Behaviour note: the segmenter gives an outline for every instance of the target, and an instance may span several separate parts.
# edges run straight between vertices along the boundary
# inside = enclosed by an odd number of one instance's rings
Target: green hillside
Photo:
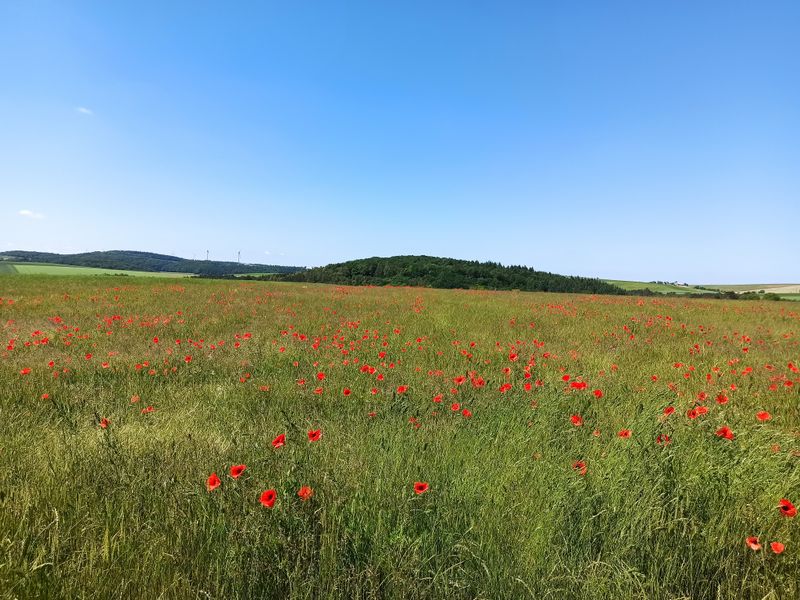
[[[646,282],[606,279],[604,281],[628,291],[635,291],[648,289],[653,292],[662,293],[690,294],[699,293],[708,293],[708,290],[702,290],[692,286],[685,286],[662,282]]]
[[[424,256],[397,256],[388,258],[375,257],[328,265],[285,276],[281,279],[288,281],[350,285],[374,285],[415,286],[450,289],[454,288],[562,292],[605,294],[624,294],[625,290],[601,280],[582,277],[566,276],[544,272],[521,266],[505,266],[492,262],[483,262]]]
[[[0,252],[0,256],[16,263],[40,263],[131,271],[190,274],[208,276],[221,276],[252,273],[277,273],[286,274],[302,271],[304,267],[257,264],[244,264],[236,262],[190,260],[174,256],[138,251],[120,251],[120,250],[74,254],[62,254],[16,250],[14,251]]]

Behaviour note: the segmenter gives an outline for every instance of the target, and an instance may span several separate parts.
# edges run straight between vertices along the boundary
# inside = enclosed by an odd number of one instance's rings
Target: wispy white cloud
[[[92,116],[94,114],[92,110],[88,108],[80,106],[81,107],[76,107],[76,111],[80,113],[88,116]]]
[[[271,255],[271,252],[269,250],[265,250],[264,253],[266,255]]]
[[[18,210],[18,214],[23,217],[38,220],[46,218],[44,214],[26,209]]]

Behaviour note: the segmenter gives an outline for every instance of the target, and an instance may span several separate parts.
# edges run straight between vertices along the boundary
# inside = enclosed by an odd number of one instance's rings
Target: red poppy
[[[343,390],[343,394],[344,396],[348,396],[352,393],[350,389],[348,388],[344,388]]]
[[[414,492],[418,495],[419,495],[428,491],[429,489],[429,484],[426,482],[415,482],[414,485]]]
[[[277,449],[285,445],[286,441],[286,437],[285,434],[280,434],[274,438],[272,442],[273,447]]]
[[[308,433],[308,440],[311,442],[315,442],[320,440],[322,435],[322,433],[321,429],[316,429],[318,430],[309,430]]]
[[[472,413],[469,409],[465,408],[461,411],[462,416],[466,418],[470,418],[472,417]]]
[[[318,372],[316,376],[318,380],[322,381],[323,380],[324,380],[326,376],[325,375],[323,372]]]
[[[578,472],[582,476],[586,475],[587,471],[587,467],[585,462],[581,460],[577,460],[572,464],[572,468]]]
[[[399,385],[396,390],[398,394],[402,394],[408,391],[408,386],[404,385]]]
[[[275,489],[268,489],[261,493],[260,499],[260,503],[264,506],[271,509],[274,505],[277,497]]]
[[[772,550],[775,554],[779,554],[783,552],[785,548],[785,544],[775,541],[777,542],[771,542],[770,546]]]
[[[31,370],[31,369],[26,367],[26,368],[21,369],[20,372],[21,375],[26,375],[30,374]]]
[[[793,503],[787,499],[784,498],[780,500],[778,507],[782,515],[789,517],[793,517],[797,515],[797,510]]]
[[[623,429],[618,432],[618,437],[627,439],[631,437],[632,433],[632,431],[628,429]]]
[[[662,445],[668,445],[671,441],[671,439],[669,435],[665,434],[659,434],[656,439],[657,444]]]
[[[314,495],[314,492],[312,488],[308,486],[303,486],[298,490],[298,495],[302,501],[306,501]]]
[[[732,440],[734,439],[734,434],[731,429],[727,426],[723,426],[715,432],[717,436],[725,439]]]
[[[210,492],[217,488],[221,485],[221,481],[215,472],[208,477],[207,482],[207,488],[209,492]]]
[[[602,390],[598,389],[596,389],[593,391],[593,395],[598,399],[603,397],[603,393]]]
[[[746,543],[748,547],[754,551],[759,551],[762,547],[757,537],[753,536],[746,538]]]
[[[155,408],[151,405],[142,409],[141,412],[143,414],[148,414],[154,412]]]
[[[572,415],[570,418],[572,425],[576,426],[577,427],[582,425],[583,424],[583,420],[581,416],[579,415]]]
[[[101,428],[105,429],[109,426],[110,422],[109,419],[104,417],[100,420],[99,425]]]
[[[184,358],[184,362],[187,364],[189,364],[192,360],[192,356],[188,355],[187,354]]]
[[[232,478],[236,479],[241,476],[241,474],[246,470],[246,465],[243,464],[231,466],[230,470],[230,474]]]
[[[765,411],[761,411],[757,413],[756,412],[756,417],[758,420],[763,422],[771,419],[771,415],[769,412]]]
[[[664,409],[663,414],[666,416],[668,416],[675,412],[675,410],[674,406],[668,406]]]

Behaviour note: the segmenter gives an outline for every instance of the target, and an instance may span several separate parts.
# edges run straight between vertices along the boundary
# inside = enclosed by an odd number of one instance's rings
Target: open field
[[[0,319],[6,335],[0,357],[0,595],[7,598],[648,598],[800,598],[800,480],[800,312],[791,303],[391,288],[362,288],[227,280],[51,277],[0,276]]]
[[[633,281],[604,279],[604,281],[630,291],[649,289],[654,292],[665,293],[676,293],[680,294],[701,293],[707,293],[707,290],[700,290],[691,286],[687,286],[659,283],[653,283]]]
[[[785,294],[800,294],[800,284],[751,284],[723,285],[709,284],[702,286],[710,289],[724,291],[746,292],[751,291],[757,292],[761,290],[768,293]]]
[[[11,273],[29,275],[65,275],[69,276],[84,275],[123,275],[132,276],[182,278],[191,277],[191,273],[154,272],[98,268],[56,264],[7,261],[0,261],[0,274],[7,274]]]

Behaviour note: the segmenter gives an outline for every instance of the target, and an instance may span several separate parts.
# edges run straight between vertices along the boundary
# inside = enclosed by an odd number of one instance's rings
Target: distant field
[[[764,290],[766,292],[770,293],[787,294],[791,295],[796,294],[800,294],[800,284],[792,284],[780,283],[778,284],[746,284],[728,285],[704,284],[703,287],[716,290],[725,291],[743,292]]]
[[[236,274],[235,277],[249,277],[253,276],[257,277],[260,276],[273,275],[277,273],[269,272],[258,272],[256,273],[244,273]]]
[[[191,274],[183,273],[154,272],[108,269],[44,263],[35,263],[2,261],[0,265],[0,274],[50,275],[122,275],[135,276],[180,278],[192,276]]]
[[[668,284],[653,283],[621,280],[612,280],[606,279],[605,281],[626,290],[638,290],[649,289],[654,292],[687,294],[688,293],[703,293],[704,290],[700,290],[690,286],[683,286]]]

